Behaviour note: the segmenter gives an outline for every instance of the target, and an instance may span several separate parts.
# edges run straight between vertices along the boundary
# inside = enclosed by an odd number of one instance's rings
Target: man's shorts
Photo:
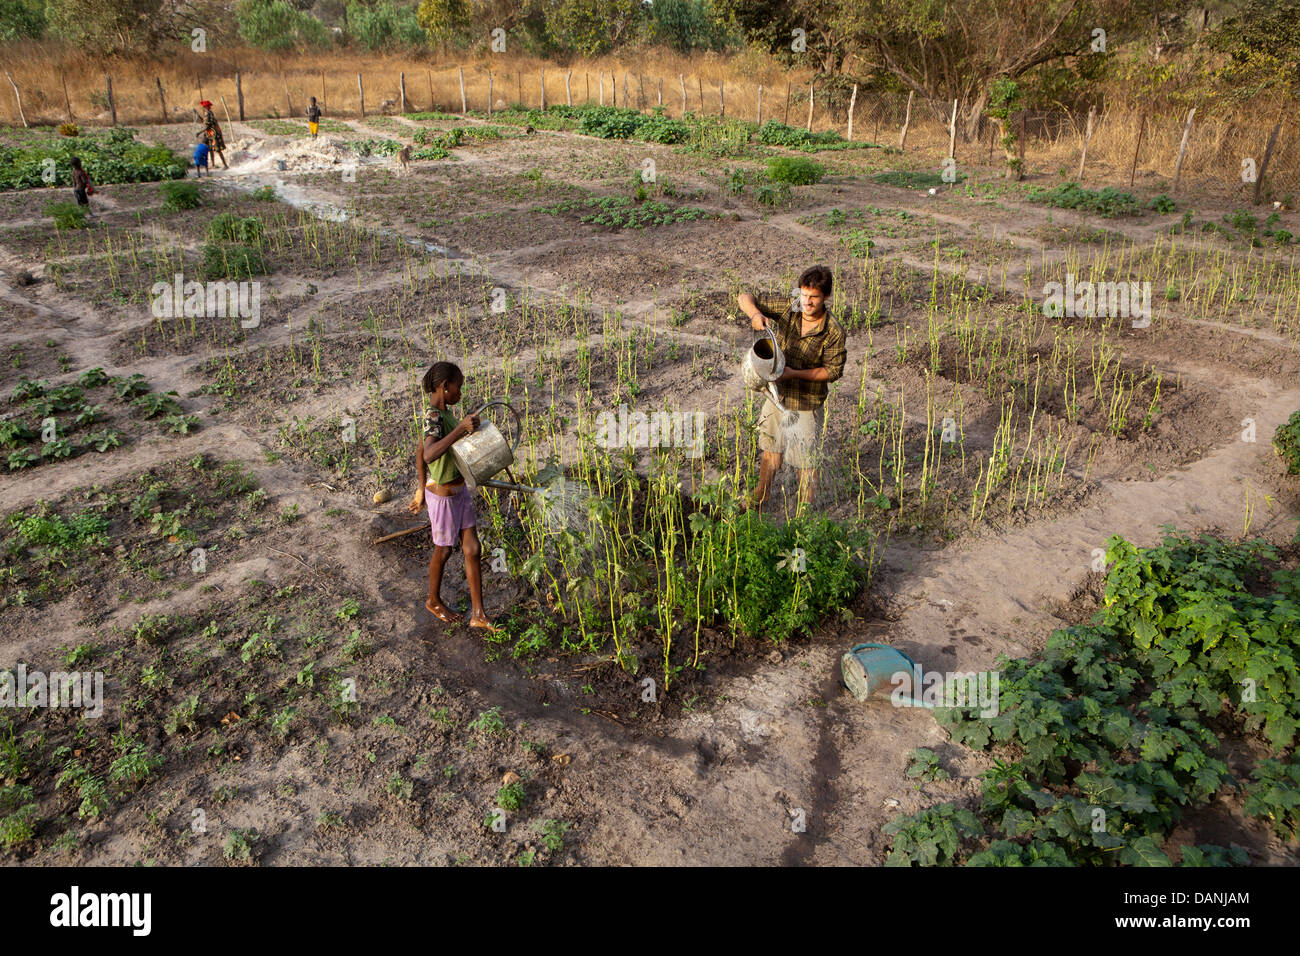
[[[476,527],[476,517],[473,497],[467,485],[461,484],[457,492],[450,496],[442,496],[426,489],[425,498],[431,525],[431,534],[432,542],[435,546],[450,547],[458,543],[462,529]]]
[[[764,399],[759,419],[759,447],[761,451],[775,453],[783,456],[784,462],[797,469],[815,469],[819,461],[825,421],[825,405],[809,411],[791,411],[792,415],[797,416],[790,426],[782,427],[783,414],[770,399]]]
[[[314,136],[318,133],[318,123],[309,121],[309,133]]]

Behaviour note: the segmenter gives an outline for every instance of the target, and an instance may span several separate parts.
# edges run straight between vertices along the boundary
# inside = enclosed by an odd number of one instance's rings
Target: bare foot
[[[485,616],[476,615],[471,617],[469,624],[470,627],[485,629],[491,633],[498,632],[500,629],[489,621]]]
[[[425,604],[427,610],[437,618],[444,623],[457,623],[461,620],[460,617],[448,609],[439,602],[434,602],[430,601]]]

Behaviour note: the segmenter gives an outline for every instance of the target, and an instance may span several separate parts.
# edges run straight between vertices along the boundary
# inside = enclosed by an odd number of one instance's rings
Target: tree
[[[45,12],[53,33],[95,54],[152,50],[171,22],[160,9],[160,0],[49,0]]]
[[[417,12],[417,21],[425,32],[431,44],[446,47],[464,39],[469,29],[470,21],[469,11],[465,0],[421,0]]]
[[[1265,89],[1281,89],[1291,97],[1300,99],[1300,0],[1251,0],[1237,16],[1227,19],[1209,38],[1210,48],[1227,54],[1227,61],[1218,72],[1218,76],[1237,96],[1248,98]]]
[[[241,38],[251,45],[274,52],[306,47],[322,47],[328,45],[331,38],[328,30],[319,20],[298,10],[287,0],[239,0],[235,7],[235,16]]]
[[[357,0],[351,0],[346,11],[346,20],[349,35],[363,48],[374,51],[388,50],[400,47],[414,47],[423,45],[427,40],[425,32],[420,26],[414,6],[398,6],[391,0],[379,0],[371,5]]]
[[[836,0],[829,22],[831,30],[851,38],[858,58],[866,68],[887,71],[924,98],[941,101],[958,100],[963,138],[974,139],[995,81],[1018,79],[1040,65],[1070,56],[1104,55],[1097,46],[1101,29],[1107,45],[1117,44],[1149,21],[1151,7],[1143,0],[931,0]]]
[[[595,56],[605,53],[631,38],[645,16],[640,0],[550,0],[545,9],[546,32],[558,47],[585,56]]]
[[[6,42],[27,39],[40,39],[46,29],[46,13],[44,3],[39,0],[0,0],[0,41]]]

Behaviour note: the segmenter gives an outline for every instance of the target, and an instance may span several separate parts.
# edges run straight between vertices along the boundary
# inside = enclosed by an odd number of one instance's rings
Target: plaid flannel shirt
[[[756,305],[763,314],[774,321],[773,332],[785,356],[787,367],[801,370],[825,367],[830,374],[827,382],[793,379],[777,382],[776,387],[784,405],[792,411],[810,411],[821,407],[827,398],[829,382],[837,381],[842,375],[847,356],[846,337],[842,326],[827,310],[818,329],[806,335],[802,333],[802,312],[787,296],[756,297]]]

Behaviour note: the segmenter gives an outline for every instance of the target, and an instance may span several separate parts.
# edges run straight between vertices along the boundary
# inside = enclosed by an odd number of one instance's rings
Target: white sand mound
[[[335,170],[350,164],[360,165],[366,163],[347,141],[336,136],[320,135],[315,141],[305,135],[301,138],[289,139],[280,136],[270,140],[251,137],[234,140],[229,144],[234,150],[232,159],[238,160],[237,172],[249,174],[284,172],[305,173]],[[283,169],[278,165],[284,163]]]

